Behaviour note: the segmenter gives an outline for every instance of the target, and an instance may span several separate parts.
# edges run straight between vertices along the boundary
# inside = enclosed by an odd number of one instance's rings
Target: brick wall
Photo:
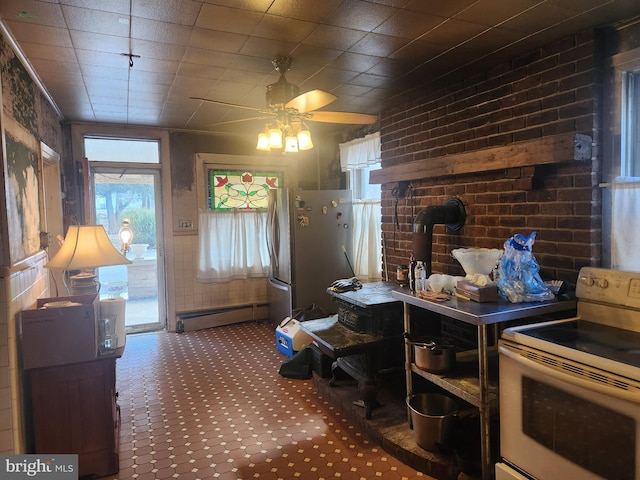
[[[407,263],[411,250],[413,217],[425,206],[442,204],[451,197],[458,197],[465,204],[467,219],[461,231],[453,233],[440,224],[434,227],[432,264],[434,273],[462,274],[462,269],[449,253],[453,248],[464,247],[502,248],[504,241],[516,233],[538,232],[533,252],[540,264],[543,279],[558,278],[574,282],[581,266],[600,264],[601,232],[600,195],[597,186],[600,176],[599,148],[602,88],[601,38],[597,32],[589,31],[575,34],[479,74],[446,79],[446,85],[427,88],[418,99],[386,112],[381,119],[382,167],[414,161],[428,162],[437,157],[572,132],[587,134],[594,139],[592,161],[577,161],[541,166],[516,168],[472,174],[412,179],[408,185],[395,182],[383,184],[382,205],[384,243],[390,278],[395,278],[396,264]],[[401,193],[397,200],[398,226],[395,220],[397,190]]]

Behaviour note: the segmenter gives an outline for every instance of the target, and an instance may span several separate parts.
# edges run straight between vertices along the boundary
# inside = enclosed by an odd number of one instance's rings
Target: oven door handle
[[[571,374],[545,364],[541,364],[518,353],[514,349],[504,345],[499,345],[499,354],[536,371],[544,375],[553,377],[563,382],[566,382],[580,388],[596,391],[608,396],[638,403],[640,402],[640,390],[636,382],[625,378],[607,374],[613,380],[621,384],[628,384],[629,390],[613,386],[583,377]]]

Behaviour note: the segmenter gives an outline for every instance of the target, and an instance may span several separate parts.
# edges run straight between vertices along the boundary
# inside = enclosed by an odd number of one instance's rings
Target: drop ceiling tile
[[[34,60],[37,59],[55,59],[65,63],[74,63],[76,60],[75,52],[72,48],[55,46],[54,45],[38,44],[24,42],[22,43],[23,51],[27,56],[27,57]]]
[[[111,0],[107,1],[101,0],[64,0],[59,3],[71,6],[104,11],[108,12],[117,13],[128,18],[131,4],[131,0]]]
[[[216,5],[204,4],[196,22],[196,26],[200,28],[205,28],[229,32],[249,35],[261,19],[263,14],[257,12],[225,7]]]
[[[343,0],[325,0],[321,1],[313,0],[298,0],[294,1],[288,0],[274,0],[268,12],[271,14],[319,23],[329,16],[341,4]]]
[[[44,25],[62,28],[68,27],[59,5],[56,3],[51,3],[34,0],[3,0],[0,4],[0,17],[4,19],[18,21],[22,23],[29,24]]]
[[[288,55],[296,47],[296,43],[255,37],[250,37],[241,49],[239,53],[245,55],[270,59],[278,55]]]
[[[179,65],[178,72],[179,75],[197,78],[216,79],[220,78],[225,71],[224,68],[201,65],[190,63],[186,63],[184,62]]]
[[[273,0],[204,0],[204,3],[209,3],[217,5],[226,6],[240,9],[256,11],[257,12],[265,13],[268,9]]]
[[[445,18],[407,10],[401,10],[373,30],[376,33],[407,39],[412,39],[420,36],[434,28],[446,20]]]
[[[132,0],[132,15],[136,17],[141,17],[166,23],[177,23],[183,25],[194,25],[200,11],[201,3],[196,1],[191,1],[187,2],[180,0],[162,0],[161,2],[150,0]]]
[[[256,73],[245,70],[239,70],[230,68],[224,70],[220,77],[221,80],[226,82],[247,84],[254,85],[259,83],[263,81],[266,76],[260,73]]]
[[[71,30],[70,33],[73,44],[78,48],[87,51],[91,50],[94,51],[114,54],[118,54],[129,51],[129,41],[127,37],[108,35],[92,32],[73,30]]]
[[[187,47],[182,61],[203,65],[225,67],[231,65],[235,56],[226,52],[215,51],[192,47]]]
[[[389,77],[379,75],[371,73],[362,73],[351,80],[351,84],[357,85],[368,86],[373,88],[377,88],[384,87],[389,81]]]
[[[332,90],[332,94],[339,96],[342,101],[348,96],[359,96],[363,95],[372,90],[372,88],[367,86],[349,84],[345,83],[340,85]]]
[[[409,10],[446,18],[450,17],[462,11],[475,3],[478,0],[457,0],[435,1],[411,0],[404,8]]]
[[[258,57],[247,55],[235,55],[232,60],[226,65],[230,68],[247,72],[251,72],[258,77],[263,77],[273,72],[274,68],[271,58]]]
[[[134,66],[131,68],[134,69],[156,73],[175,74],[180,66],[179,62],[175,62],[167,60],[149,59],[143,57],[134,59]]]
[[[521,15],[506,21],[501,24],[501,28],[515,31],[527,34],[535,33],[567,20],[576,14],[570,10],[546,4],[541,4],[529,10]]]
[[[173,84],[175,78],[173,73],[147,72],[134,68],[128,72],[131,84],[144,86],[147,85],[156,85],[169,86]]]
[[[195,28],[192,32],[189,44],[190,47],[233,53],[238,53],[249,37],[246,35],[234,33],[217,31],[199,28]]]
[[[314,46],[339,50],[346,50],[361,40],[367,33],[357,30],[328,25],[318,25],[316,29],[305,39],[303,43]]]
[[[121,21],[123,17],[119,14],[96,10],[92,10],[64,5],[62,7],[67,25],[72,30],[76,30],[99,33],[109,35],[121,36],[129,38],[129,23]]]
[[[449,50],[451,47],[445,45],[439,44],[423,39],[419,39],[410,43],[393,53],[390,57],[397,60],[419,64],[438,56]]]
[[[39,59],[35,58],[31,63],[41,77],[48,75],[53,75],[64,74],[77,76],[81,76],[82,74],[79,63],[73,62],[59,62],[54,59]]]
[[[475,36],[480,34],[489,28],[487,26],[453,19],[449,19],[427,33],[420,39],[427,42],[439,44],[449,47],[454,47],[465,43]]]
[[[251,31],[252,36],[260,37],[270,39],[296,43],[300,42],[306,38],[314,29],[317,25],[311,22],[293,19],[288,19],[275,15],[268,15],[267,13]]]
[[[325,19],[323,23],[370,32],[383,23],[395,13],[397,9],[386,5],[374,4],[360,0],[346,0],[333,12]]]
[[[132,53],[136,54],[143,58],[148,58],[162,60],[167,60],[175,62],[180,62],[184,58],[185,52],[187,47],[170,43],[153,42],[151,41],[136,39],[132,39],[131,44]],[[122,51],[124,52],[128,52],[128,48]]]
[[[315,84],[322,85],[322,87],[317,87],[327,89],[332,88],[332,85],[347,83],[357,75],[356,72],[345,70],[329,68],[325,68],[321,70],[309,80]]]
[[[361,40],[349,49],[350,52],[366,55],[370,55],[378,57],[387,57],[391,55],[396,51],[408,43],[406,40],[395,37],[373,33],[369,33]]]
[[[88,67],[98,67],[97,70],[101,67],[121,69],[126,69],[128,66],[128,58],[122,56],[118,54],[92,51],[88,50],[77,50],[77,57],[80,64],[82,65],[83,71]]]
[[[132,38],[136,39],[140,39],[170,44],[189,45],[191,37],[192,30],[189,26],[173,24],[134,17],[132,21]]]
[[[43,44],[64,47],[72,47],[71,37],[67,29],[62,28],[25,23],[11,20],[5,22],[15,39],[19,42],[28,42],[38,44]]]
[[[343,52],[331,63],[331,67],[354,71],[357,72],[366,71],[376,65],[380,61],[380,57],[364,55],[351,52]]]
[[[130,93],[129,97],[130,101],[134,100],[141,102],[154,103],[162,105],[169,91],[170,87],[167,85],[153,84],[141,85],[131,82],[129,85],[129,91]]]
[[[201,97],[212,98],[206,96],[211,89],[211,84],[205,85],[200,78],[188,77],[177,75],[174,82],[171,85],[169,94],[175,97],[179,97],[183,99],[193,96],[196,97]]]
[[[528,10],[539,4],[539,0],[509,0],[509,2],[496,2],[493,0],[479,0],[455,16],[454,19],[490,26],[495,26],[509,19],[523,14]]]

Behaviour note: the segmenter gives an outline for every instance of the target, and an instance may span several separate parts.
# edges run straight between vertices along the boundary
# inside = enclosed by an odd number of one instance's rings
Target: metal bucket
[[[457,406],[454,400],[444,395],[424,393],[415,395],[409,398],[407,402],[410,412],[415,441],[422,449],[434,451],[440,445],[446,444],[450,437],[453,425],[454,419],[457,413]]]

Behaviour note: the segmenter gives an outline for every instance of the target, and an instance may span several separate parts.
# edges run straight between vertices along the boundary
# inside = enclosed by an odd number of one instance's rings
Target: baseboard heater
[[[181,333],[251,321],[260,320],[268,318],[268,304],[250,304],[243,305],[204,310],[181,312],[177,314],[176,331]]]

